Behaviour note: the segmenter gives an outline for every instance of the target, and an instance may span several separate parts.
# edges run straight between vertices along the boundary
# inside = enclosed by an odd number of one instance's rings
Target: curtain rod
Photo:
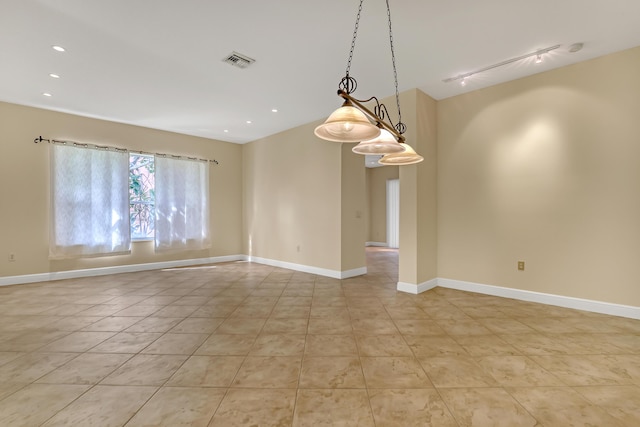
[[[211,160],[194,157],[175,155],[162,153],[158,153],[148,152],[137,150],[131,150],[123,148],[84,143],[80,143],[72,141],[65,140],[47,139],[40,136],[34,139],[34,143],[45,142],[55,144],[65,144],[69,143],[75,146],[87,148],[92,147],[106,150],[111,149],[122,152],[130,152],[148,155],[155,155],[163,157],[168,157],[176,159],[185,159],[189,160],[209,162],[214,164],[219,165],[219,163],[216,159]]]

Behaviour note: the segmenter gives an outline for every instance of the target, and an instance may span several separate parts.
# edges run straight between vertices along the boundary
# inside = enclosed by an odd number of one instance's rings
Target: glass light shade
[[[398,145],[404,145],[405,151],[401,153],[396,153],[388,154],[383,157],[377,162],[384,165],[408,165],[418,163],[424,160],[424,158],[415,152],[415,150],[408,144],[403,143]]]
[[[380,135],[380,129],[369,121],[369,120],[362,111],[355,107],[347,100],[343,105],[331,114],[323,124],[315,128],[314,132],[317,137],[330,141],[339,142],[358,142],[374,138]]]
[[[351,149],[354,153],[366,155],[369,154],[387,154],[404,152],[405,148],[403,144],[398,143],[394,136],[390,132],[385,129],[382,129],[379,137],[361,142]]]

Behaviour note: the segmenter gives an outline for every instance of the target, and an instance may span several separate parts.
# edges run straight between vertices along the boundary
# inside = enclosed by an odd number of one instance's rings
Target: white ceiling
[[[359,0],[0,0],[0,100],[9,102],[238,143],[248,142],[325,117],[342,103],[335,90],[345,70]],[[640,0],[390,0],[400,92],[416,87],[435,98],[440,99],[640,45]],[[384,97],[394,93],[385,4],[384,0],[365,0],[351,72],[358,81],[357,98]],[[560,43],[541,65],[528,59],[472,77],[466,87],[442,80]],[[257,60],[249,69],[238,69],[221,61],[234,50]],[[575,42],[584,42],[582,51],[569,54],[568,47]],[[68,50],[63,53],[55,52],[50,46],[59,44]],[[49,72],[61,75],[60,79],[49,78]]]

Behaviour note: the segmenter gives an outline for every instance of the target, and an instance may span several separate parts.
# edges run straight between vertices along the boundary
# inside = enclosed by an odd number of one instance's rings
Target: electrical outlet
[[[523,261],[518,261],[518,270],[523,271],[525,270],[525,262]]]
[[[10,253],[8,256],[8,261],[10,262],[14,262],[16,261],[16,257],[14,253]]]

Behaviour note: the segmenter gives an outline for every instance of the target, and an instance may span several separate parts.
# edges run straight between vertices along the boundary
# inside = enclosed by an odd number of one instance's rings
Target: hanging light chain
[[[353,57],[361,15],[364,0],[360,0],[359,6],[354,27],[353,36],[348,58],[345,76],[340,80],[338,93],[345,92],[348,96],[355,91],[357,87],[357,83],[355,79],[349,75]],[[392,26],[389,0],[385,0],[386,2],[388,22],[389,36],[391,54],[395,88],[395,93],[398,115],[398,123],[394,126],[390,118],[391,125],[401,136],[406,130],[406,125],[402,122],[401,115],[401,111],[399,97],[399,92],[396,63],[395,62],[395,52],[393,42]],[[384,121],[386,109],[383,105],[379,104],[376,98],[377,107],[374,110],[376,115],[379,120]]]
[[[353,55],[355,47],[355,44],[359,27],[359,22],[360,20],[363,3],[364,0],[360,0],[358,11],[354,28],[351,46],[349,54],[348,61],[346,69],[346,76],[349,76],[349,73],[351,65]]]
[[[357,81],[349,75],[350,69],[355,48],[355,44],[359,27],[359,23],[361,15],[362,8],[364,0],[360,0],[358,11],[354,28],[353,36],[346,69],[345,77],[342,78],[339,84],[339,91],[342,90],[349,94],[355,92],[357,85]]]
[[[392,29],[390,9],[389,0],[386,1],[388,20],[389,35],[392,63],[394,76],[395,88],[395,92],[398,114],[398,122],[396,126],[395,126],[399,133],[405,133],[406,127],[401,119],[401,114],[399,97],[398,82],[393,41]]]

